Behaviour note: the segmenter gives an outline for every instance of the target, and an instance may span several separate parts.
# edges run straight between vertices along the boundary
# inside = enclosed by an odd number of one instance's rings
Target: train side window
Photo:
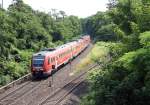
[[[51,62],[52,64],[53,60],[51,57]]]
[[[48,66],[50,63],[50,57],[48,60]]]
[[[54,62],[54,58],[51,58],[51,63],[53,63]]]
[[[53,57],[53,62],[55,62],[55,57]]]

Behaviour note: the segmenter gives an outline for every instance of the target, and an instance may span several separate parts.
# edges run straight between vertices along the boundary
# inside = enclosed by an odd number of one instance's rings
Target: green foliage
[[[106,13],[102,12],[98,12],[97,14],[87,18],[83,20],[82,19],[83,27],[83,32],[86,33],[90,34],[93,38],[94,40],[95,38],[98,42],[98,40],[109,41],[116,40],[116,36],[114,34],[114,30],[113,32],[114,27],[114,23],[113,25],[112,22],[110,18],[110,17],[106,11]]]
[[[0,85],[3,85],[20,77],[24,75],[29,72],[29,67],[32,53],[41,50],[39,49],[55,47],[68,41],[74,38],[74,37],[78,37],[81,33],[81,23],[79,18],[75,16],[66,16],[65,12],[60,10],[60,14],[64,17],[60,18],[56,13],[54,18],[51,14],[47,14],[43,12],[36,11],[26,4],[21,0],[15,0],[15,2],[9,6],[7,10],[0,9],[0,59],[1,57],[0,64]]]
[[[81,33],[81,23],[79,19],[77,17],[73,16],[69,16],[65,18],[61,21],[58,21],[54,24],[53,29],[54,29],[52,34],[53,38],[53,40],[54,42],[60,40],[64,40],[65,42],[72,39],[73,38],[79,36]]]
[[[11,83],[11,77],[8,75],[0,75],[0,86],[8,84],[10,81]]]
[[[7,72],[7,74],[11,76],[12,77],[14,78],[12,79],[16,79],[27,73],[27,69],[26,71],[25,68],[23,67],[25,67],[24,63],[19,63],[21,64],[17,63],[10,61],[11,62],[7,62],[5,65],[6,69],[5,68],[5,72]]]
[[[150,62],[149,61],[150,57],[149,59],[150,55],[149,56],[150,53],[150,49],[139,49],[139,50],[132,52],[130,52],[126,54],[116,62],[121,63],[123,67],[128,69],[131,70],[142,70],[146,69],[147,68],[144,68],[148,66]]]
[[[140,34],[140,32],[148,31],[150,29],[148,26],[147,28],[149,21],[149,16],[148,9],[145,8],[149,8],[149,1],[145,2],[144,2],[140,0],[118,0],[115,7],[108,11],[109,15],[112,19],[112,21],[116,26],[115,32],[116,36],[120,36],[116,39],[120,41],[121,41],[129,46],[128,47],[130,50],[134,50],[140,47],[140,44],[138,39]]]
[[[93,47],[90,53],[82,60],[81,61],[79,65],[78,64],[76,68],[79,70],[81,70],[81,69],[86,67],[86,66],[94,63],[101,64],[106,64],[104,63],[109,62],[109,58],[108,60],[109,56],[110,52],[109,53],[109,48],[107,46],[111,44],[112,44],[114,43],[99,42],[97,42]]]
[[[128,51],[127,47],[125,47],[127,46],[121,43],[105,42],[97,42],[99,46],[102,46],[108,49],[109,49],[109,53],[110,57],[113,57],[111,58],[115,59],[121,56],[126,52]]]
[[[104,65],[106,66],[91,72],[89,78],[90,86],[89,93],[84,97],[82,102],[81,105],[149,105],[150,103],[150,77],[149,79],[150,73],[150,29],[149,24],[150,18],[150,1],[148,0],[110,0],[109,9],[106,13],[109,17],[111,21],[110,25],[113,24],[113,31],[117,39],[117,44],[119,41],[119,46],[118,44],[114,46],[113,44],[107,45],[105,42],[105,46],[110,49],[110,52],[111,62],[110,62]],[[106,25],[104,24],[100,27],[98,27],[100,31],[102,27]],[[98,29],[97,28],[97,27],[94,27],[94,31]],[[92,24],[98,26],[96,25],[98,24],[94,23]],[[91,18],[96,18],[96,16],[95,16]],[[104,31],[108,33],[110,32]]]
[[[148,30],[147,32],[141,33],[139,39],[140,37],[140,42],[143,46],[148,47],[150,47],[150,32]]]
[[[96,70],[90,74],[90,76],[89,80],[91,84],[90,90],[92,90],[88,96],[87,95],[83,102],[83,105],[84,105],[89,102],[95,102],[87,105],[121,105],[126,104],[124,105],[129,105],[132,103],[135,105],[144,105],[149,103],[149,78],[148,78],[150,67],[150,49],[140,49],[134,52],[130,52],[120,58],[115,62],[110,65],[106,68],[102,70],[100,69]]]

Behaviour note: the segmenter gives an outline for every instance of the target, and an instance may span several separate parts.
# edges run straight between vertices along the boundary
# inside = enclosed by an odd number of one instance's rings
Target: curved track
[[[0,95],[0,105],[36,105],[41,103],[56,91],[56,89],[60,89],[65,84],[69,83],[70,80],[76,76],[70,76],[69,74],[73,72],[75,65],[77,65],[79,63],[80,59],[84,58],[88,53],[91,50],[92,46],[91,44],[88,48],[75,59],[74,59],[70,65],[69,64],[65,65],[62,69],[58,71],[54,74],[48,78],[43,80],[35,81],[31,81],[33,80],[28,81],[23,84],[22,84],[19,86],[14,87],[14,91],[13,89],[9,92],[5,92],[1,94]],[[52,87],[50,86],[51,84],[52,86]]]
[[[76,88],[85,80],[85,77],[88,71],[89,71],[98,65],[93,65],[89,68],[91,69],[88,69],[79,75],[77,76],[72,80],[63,86],[64,87],[59,88],[54,92],[52,92],[54,93],[50,95],[46,98],[40,103],[37,105],[59,105],[64,98],[65,100],[65,96],[66,97]]]

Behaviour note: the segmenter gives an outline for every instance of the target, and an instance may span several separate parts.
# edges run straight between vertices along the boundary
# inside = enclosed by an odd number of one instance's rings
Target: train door
[[[56,56],[52,56],[51,59],[52,70],[53,70],[57,69],[56,60]]]

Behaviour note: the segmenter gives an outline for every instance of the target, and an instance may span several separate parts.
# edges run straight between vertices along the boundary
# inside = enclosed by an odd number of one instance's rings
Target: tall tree
[[[107,8],[110,10],[116,7],[117,4],[117,0],[108,0],[109,3],[107,4]]]
[[[59,11],[63,18],[64,19],[66,15],[67,14],[63,11]]]

